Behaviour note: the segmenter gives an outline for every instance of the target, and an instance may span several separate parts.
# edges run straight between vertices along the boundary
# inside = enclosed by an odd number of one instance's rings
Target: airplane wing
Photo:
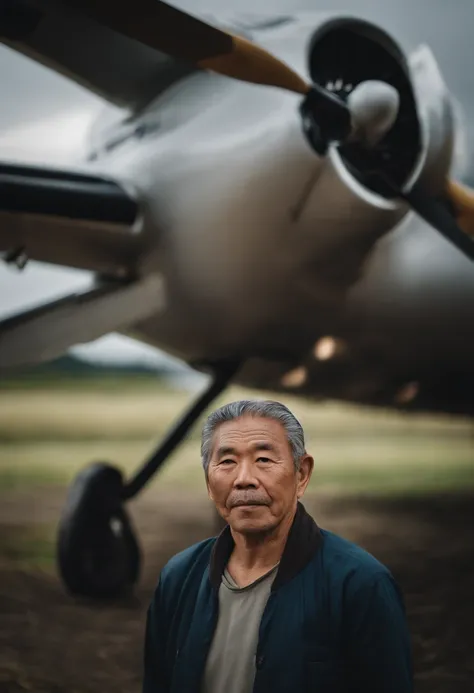
[[[139,220],[139,208],[136,200],[116,182],[96,176],[47,168],[0,163],[0,251],[7,262],[15,262],[20,265],[29,259],[93,271],[110,276],[123,276],[130,273],[140,240],[140,234],[135,231]]]
[[[81,173],[11,164],[0,164],[0,253],[6,261],[22,266],[30,259],[96,272],[91,287],[85,291],[0,321],[0,371],[55,358],[74,344],[91,341],[109,332],[122,329],[135,321],[148,317],[159,309],[161,301],[161,279],[157,275],[135,276],[134,265],[139,254],[143,236],[139,231],[140,218],[139,205],[130,193],[114,181]]]
[[[0,4],[0,40],[8,46],[60,73],[115,105],[135,111],[143,107],[168,86],[193,71],[193,67],[113,30],[75,11],[70,6],[54,0],[32,0],[27,3],[17,0],[9,0]]]
[[[68,296],[0,321],[0,374],[16,367],[20,367],[54,359],[64,353],[70,346],[94,340],[110,332],[123,330],[135,322],[148,318],[159,310],[163,303],[163,287],[161,277],[156,274],[150,274],[144,277],[126,281],[119,281],[111,279],[96,279],[88,290]]]

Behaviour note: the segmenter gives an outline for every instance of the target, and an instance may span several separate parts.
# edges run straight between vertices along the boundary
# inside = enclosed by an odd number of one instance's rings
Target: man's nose
[[[241,488],[258,487],[258,481],[255,476],[255,471],[254,466],[250,460],[241,460],[238,465],[237,470],[237,475],[234,482],[234,487]]]

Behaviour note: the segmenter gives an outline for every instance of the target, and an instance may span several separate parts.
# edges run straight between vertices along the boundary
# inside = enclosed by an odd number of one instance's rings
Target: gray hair
[[[209,415],[202,429],[201,448],[201,459],[206,476],[210,462],[213,436],[216,430],[221,424],[246,416],[260,417],[275,420],[283,426],[291,449],[296,471],[298,471],[301,459],[306,453],[303,428],[299,422],[286,406],[279,402],[268,400],[241,400],[224,405]]]

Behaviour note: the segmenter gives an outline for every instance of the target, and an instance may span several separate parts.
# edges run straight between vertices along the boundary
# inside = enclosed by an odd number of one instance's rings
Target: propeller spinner
[[[374,146],[391,129],[395,122],[399,112],[400,98],[396,88],[384,82],[376,80],[369,80],[359,84],[349,95],[347,102],[351,115],[352,128],[351,139],[364,142],[369,146]]]

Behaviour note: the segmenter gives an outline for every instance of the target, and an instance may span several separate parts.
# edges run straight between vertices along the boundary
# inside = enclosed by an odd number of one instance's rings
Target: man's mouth
[[[261,501],[243,500],[232,503],[231,507],[233,508],[238,507],[256,507],[263,506],[267,505],[267,504]]]

